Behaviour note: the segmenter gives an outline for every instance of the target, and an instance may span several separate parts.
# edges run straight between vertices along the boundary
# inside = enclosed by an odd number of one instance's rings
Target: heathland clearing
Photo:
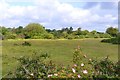
[[[18,63],[16,59],[13,57],[18,58],[22,56],[32,56],[33,53],[37,53],[38,55],[42,53],[47,53],[51,56],[50,57],[55,63],[60,64],[66,65],[71,64],[73,55],[73,53],[77,47],[77,46],[81,46],[80,47],[83,53],[87,55],[91,58],[94,58],[99,59],[103,58],[107,56],[109,56],[109,58],[115,62],[117,62],[118,58],[118,45],[114,45],[109,43],[100,43],[101,39],[87,39],[71,40],[45,40],[33,39],[30,39],[26,40],[3,40],[2,43],[2,71],[4,76],[9,71],[13,71],[17,67]],[[24,42],[25,41],[31,43],[31,46],[25,46],[19,45],[20,44]],[[18,45],[14,45],[17,44],[18,44]]]

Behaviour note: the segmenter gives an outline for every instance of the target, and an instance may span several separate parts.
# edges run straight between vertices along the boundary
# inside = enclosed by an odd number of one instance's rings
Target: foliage
[[[7,39],[15,39],[16,38],[16,34],[10,33],[11,32],[8,33],[4,36],[6,40]]]
[[[106,33],[110,34],[111,36],[116,37],[118,32],[118,29],[117,28],[109,27],[108,29],[107,27]]]
[[[54,39],[54,38],[53,34],[47,33],[45,34],[44,35],[44,39]]]
[[[106,29],[106,33],[95,31],[97,30],[94,30],[90,32],[87,30],[82,30],[79,26],[76,31],[75,29],[74,31],[73,27],[69,27],[63,28],[59,30],[53,29],[54,30],[48,29],[44,29],[46,28],[42,25],[38,23],[29,23],[28,25],[24,27],[22,26],[20,26],[16,28],[15,27],[13,28],[7,28],[3,26],[0,26],[0,31],[2,35],[2,38],[5,39],[74,39],[89,38],[105,38],[116,37],[118,32],[118,28],[116,28],[110,27]],[[13,34],[17,36],[15,36],[13,38]],[[12,37],[9,37],[10,36]]]
[[[3,26],[0,26],[0,32],[2,35],[6,35],[7,34],[9,30]]]
[[[81,32],[82,35],[86,35],[90,32],[88,30],[84,30]]]
[[[120,75],[118,71],[118,70],[120,67],[120,65],[118,68],[118,63],[113,63],[113,62],[109,60],[108,56],[102,60],[98,61],[96,60],[92,61],[93,66],[95,70],[95,74],[94,75],[93,74],[94,78],[119,78],[120,77],[119,75]],[[119,77],[118,77],[118,76],[119,76]]]
[[[100,38],[111,38],[111,36],[107,33],[102,34],[104,33],[100,34],[99,33]]]
[[[74,39],[74,36],[73,35],[69,35],[68,34],[67,39]]]
[[[22,46],[31,46],[31,43],[30,43],[26,41],[22,43]]]
[[[13,72],[12,76],[11,74],[7,76],[11,76],[13,78],[46,78],[48,74],[49,68],[53,66],[52,64],[48,66],[47,64],[46,66],[45,59],[46,59],[50,56],[46,54],[42,54],[38,56],[37,54],[36,56],[36,53],[31,56],[33,57],[27,57],[23,56],[17,59],[20,63],[20,64],[16,70],[17,71]]]
[[[103,42],[115,44],[120,44],[120,33],[117,32],[116,35],[117,36],[112,38],[106,39],[101,40],[101,42]]]
[[[34,38],[34,36],[38,36],[43,37],[45,36],[41,36],[46,33],[47,33],[42,25],[41,25],[37,23],[32,23],[28,24],[25,28],[25,35],[30,38]]]
[[[116,38],[104,39],[100,41],[103,42],[115,44],[120,44],[120,38],[116,37]]]

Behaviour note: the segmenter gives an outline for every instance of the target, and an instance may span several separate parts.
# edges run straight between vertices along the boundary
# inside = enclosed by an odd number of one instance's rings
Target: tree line
[[[106,29],[106,32],[99,32],[95,30],[91,31],[85,30],[81,30],[80,26],[79,28],[78,26],[77,30],[73,30],[73,28],[71,27],[62,28],[61,30],[52,29],[51,31],[51,29],[47,29],[42,25],[38,23],[30,23],[24,27],[22,26],[20,26],[16,28],[7,28],[3,26],[0,26],[0,34],[1,32],[0,36],[2,40],[7,39],[74,39],[89,38],[107,38],[116,37],[119,31],[118,32],[118,28],[116,28],[110,27]]]

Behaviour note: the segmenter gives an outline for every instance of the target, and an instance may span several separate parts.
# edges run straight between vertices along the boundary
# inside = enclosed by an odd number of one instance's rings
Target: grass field
[[[44,53],[48,53],[51,57],[54,62],[58,64],[62,64],[66,65],[71,64],[73,53],[75,49],[79,45],[81,48],[83,53],[84,53],[89,56],[89,57],[94,58],[100,59],[106,57],[108,54],[110,58],[110,59],[116,62],[118,59],[118,45],[115,45],[107,43],[101,43],[100,40],[102,39],[83,39],[79,40],[26,40],[29,42],[33,45],[31,46],[16,46],[13,44],[19,44],[25,41],[25,40],[6,40],[2,42],[2,75],[5,75],[8,71],[12,71],[16,68],[18,64],[17,60],[16,60],[12,57],[16,57],[19,58],[21,56],[30,56],[34,53],[33,52],[37,51],[39,53],[37,54]]]

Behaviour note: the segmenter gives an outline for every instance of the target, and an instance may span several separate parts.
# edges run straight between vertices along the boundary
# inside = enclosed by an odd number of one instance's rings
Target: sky
[[[79,26],[80,27],[84,30],[86,29],[90,31],[95,30],[102,32],[104,32],[109,26],[118,27],[118,0],[0,0],[0,26],[11,27],[11,28],[16,27],[22,26],[24,27],[30,23],[38,23],[42,24],[45,28],[50,29],[60,29],[64,27],[72,27],[76,30]]]

